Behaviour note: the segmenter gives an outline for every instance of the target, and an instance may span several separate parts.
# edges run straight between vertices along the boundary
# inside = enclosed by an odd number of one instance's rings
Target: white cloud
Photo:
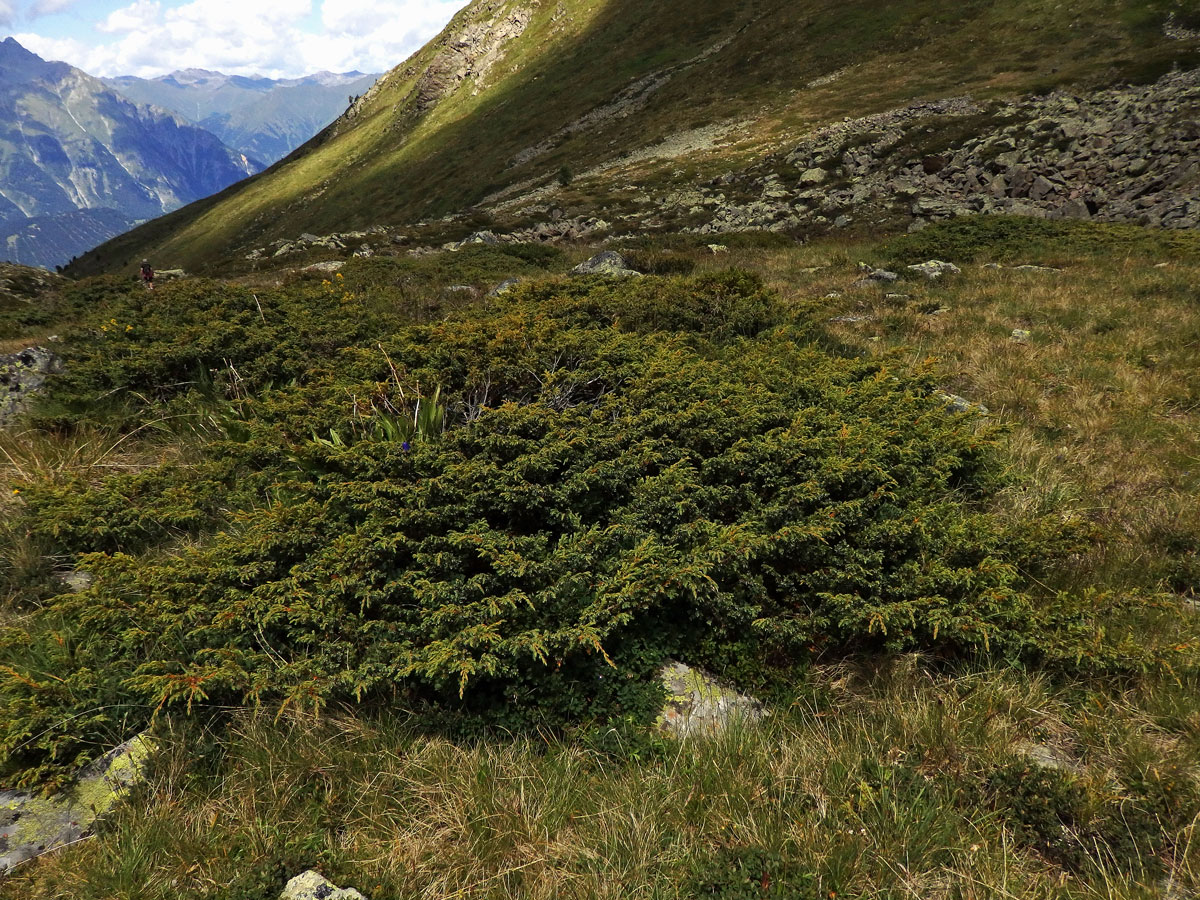
[[[48,61],[66,61],[89,72],[87,66],[77,61],[83,59],[94,51],[92,47],[75,39],[54,39],[31,33],[18,33],[13,35],[14,39],[27,49]]]
[[[14,21],[16,10],[14,0],[0,0],[0,26],[9,26]]]
[[[306,36],[303,54],[309,60],[325,59],[319,67],[337,71],[355,70],[383,72],[400,63],[436,34],[465,3],[461,0],[324,0],[321,13],[322,34]]]
[[[216,69],[231,74],[259,74],[275,77],[291,77],[322,70],[383,72],[400,63],[439,31],[458,9],[465,5],[465,0],[218,0],[196,0],[172,7],[169,0],[138,0],[112,12],[94,27],[107,39],[91,47],[81,41],[25,35],[17,39],[44,57],[64,60],[92,74],[104,76],[123,74],[153,76],[184,68]],[[65,4],[73,0],[38,0],[45,4]],[[4,8],[15,0],[0,0],[0,22]]]
[[[130,6],[114,10],[106,19],[95,26],[98,31],[111,34],[129,33],[135,31],[149,23],[158,23],[161,13],[160,3],[144,0],[144,2],[136,2]]]

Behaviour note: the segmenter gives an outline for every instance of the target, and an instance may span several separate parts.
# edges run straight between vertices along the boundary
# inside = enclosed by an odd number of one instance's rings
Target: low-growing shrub
[[[1069,220],[1051,220],[1012,216],[978,215],[934,224],[917,232],[894,237],[881,248],[882,259],[887,265],[900,266],[934,258],[958,262],[989,261],[1008,263],[1052,264],[1071,255],[1096,255],[1108,253],[1133,254],[1161,258],[1197,257],[1200,253],[1200,236],[1195,232],[1171,231],[1127,225]]]
[[[987,781],[992,801],[1013,828],[1019,840],[1069,870],[1079,872],[1089,867],[1123,870],[1135,874],[1162,874],[1164,853],[1180,831],[1200,814],[1200,794],[1190,773],[1174,762],[1129,773],[1120,792],[1093,793],[1081,777],[1065,770],[1022,761],[998,768]]]
[[[268,292],[203,280],[188,280],[164,286],[156,291],[116,289],[106,281],[79,289],[97,300],[97,309],[70,332],[60,351],[66,367],[38,411],[41,421],[60,425],[92,420],[108,423],[124,416],[143,422],[159,404],[196,389],[208,390],[214,382],[235,394],[303,376],[312,363],[372,333],[353,294],[333,283]]]
[[[790,900],[817,900],[822,897],[814,875],[800,867],[791,855],[757,846],[734,846],[721,848],[709,859],[690,873],[684,896],[691,898],[716,898],[720,900],[760,900],[764,898],[786,898]]]
[[[315,708],[336,700],[433,706],[511,727],[581,721],[649,721],[661,696],[653,673],[671,655],[725,669],[788,669],[820,654],[914,650],[1130,672],[1155,662],[1135,640],[1116,642],[1096,623],[1088,598],[1028,596],[1016,563],[1047,562],[1013,534],[1030,524],[1057,551],[1069,546],[1052,520],[1006,525],[983,510],[1000,477],[991,462],[994,431],[943,407],[931,371],[906,371],[885,361],[837,359],[807,344],[756,279],[733,272],[690,278],[615,283],[539,281],[444,321],[364,339],[346,304],[308,291],[267,298],[263,317],[241,289],[197,285],[173,295],[183,302],[118,335],[111,368],[100,361],[108,333],[78,332],[58,403],[77,409],[101,395],[151,392],[180,404],[194,388],[161,384],[221,358],[237,367],[238,416],[218,422],[203,465],[27,494],[25,524],[63,554],[102,550],[82,560],[96,581],[89,589],[48,601],[30,631],[6,636],[7,667],[0,671],[0,751],[29,778],[87,756],[163,706],[254,703]],[[438,427],[386,428],[433,395],[440,410]],[[307,334],[268,325],[269,341],[247,322],[294,308],[294,322],[312,321]]]
[[[683,253],[661,250],[633,251],[627,255],[633,268],[641,272],[653,275],[689,275],[695,270],[696,262],[693,256]]]

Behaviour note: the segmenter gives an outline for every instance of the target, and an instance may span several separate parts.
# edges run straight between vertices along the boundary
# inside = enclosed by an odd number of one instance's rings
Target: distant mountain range
[[[47,267],[62,263],[138,223],[215,193],[262,168],[261,164],[226,146],[215,135],[166,110],[130,100],[99,80],[65,63],[45,61],[10,38],[0,42],[0,259]]]
[[[296,79],[233,76],[195,68],[152,79],[125,76],[99,80],[63,62],[48,62],[9,38],[0,43],[0,259],[47,267],[57,266],[140,223],[217,192],[279,160],[322,130],[374,83],[376,76],[355,72],[339,74],[324,72]]]
[[[346,109],[353,97],[365,92],[379,76],[353,72],[339,74],[323,72],[301,78],[279,80],[262,77],[233,76],[201,69],[188,69],[151,79],[126,76],[106,79],[106,84],[135,101],[162,107],[218,136],[227,145],[267,165],[278,161],[323,129]]]

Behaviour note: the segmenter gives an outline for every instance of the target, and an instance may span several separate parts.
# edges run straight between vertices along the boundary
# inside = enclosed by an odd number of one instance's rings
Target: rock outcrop
[[[154,745],[145,735],[131,739],[87,767],[67,791],[48,797],[10,791],[0,792],[0,873],[50,850],[65,846],[90,834],[97,820],[111,811],[118,801],[143,780]]]
[[[909,218],[917,229],[929,221],[982,213],[1006,213],[1048,218],[1078,218],[1185,229],[1200,227],[1200,70],[1172,73],[1151,86],[1119,87],[1083,95],[1059,92],[986,107],[968,98],[915,103],[896,110],[841,123],[819,130],[786,153],[697,189],[687,198],[665,198],[665,211],[709,220],[688,230],[714,234],[734,231],[845,227],[857,219]],[[972,137],[950,139],[934,152],[920,145],[930,131],[951,134],[968,126],[978,129]]]
[[[26,409],[31,398],[43,387],[48,376],[61,369],[61,361],[57,355],[44,347],[30,347],[16,353],[0,357],[0,427],[9,425]]]
[[[679,737],[720,733],[733,722],[757,722],[765,716],[766,712],[761,704],[708,674],[676,661],[666,666],[659,673],[668,698],[657,722],[664,733]]]
[[[579,275],[598,275],[610,277],[638,277],[642,274],[634,269],[628,259],[621,254],[614,251],[608,250],[600,253],[573,268],[570,274]]]
[[[366,900],[363,894],[352,888],[339,888],[315,871],[309,870],[291,879],[280,896],[280,900]]]
[[[533,17],[530,9],[520,8],[506,12],[498,2],[472,11],[476,15],[462,23],[461,27],[446,39],[429,66],[420,76],[413,91],[412,99],[416,113],[424,113],[455,91],[464,80],[471,79],[478,83],[485,78],[488,72],[502,56],[504,46],[524,32]]]

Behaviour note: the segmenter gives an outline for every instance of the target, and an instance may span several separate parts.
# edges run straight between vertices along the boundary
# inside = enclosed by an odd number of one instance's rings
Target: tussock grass
[[[1194,743],[1160,722],[1144,704],[1151,692],[1087,692],[1082,705],[1076,691],[1021,672],[988,670],[938,674],[916,657],[901,657],[877,667],[838,665],[814,670],[764,726],[734,729],[717,739],[656,743],[605,754],[568,740],[528,738],[461,744],[411,731],[394,720],[345,715],[279,720],[248,712],[238,715],[207,776],[196,773],[195,755],[204,738],[191,729],[175,732],[144,808],[129,807],[93,842],[25,869],[0,888],[0,896],[275,897],[287,876],[311,865],[373,897],[692,897],[720,874],[717,863],[753,847],[788,863],[763,873],[768,881],[805,886],[794,893],[765,891],[763,896],[1092,898],[1152,896],[1167,876],[1184,892],[1199,886],[1193,822],[1171,830],[1169,854],[1159,864],[1093,853],[1081,870],[1067,874],[1025,843],[1012,814],[987,786],[989,774],[1023,759],[1033,745],[1048,748],[1095,797],[1124,796],[1133,772],[1172,760],[1187,779],[1195,777]]]
[[[160,465],[187,461],[195,453],[192,444],[182,439],[180,429],[166,430],[167,422],[156,422],[153,427],[123,433],[114,428],[89,426],[63,431],[17,428],[0,429],[0,605],[11,606],[56,590],[53,574],[71,569],[73,559],[49,557],[43,543],[28,532],[19,515],[23,492],[28,486],[67,483],[96,486],[114,474],[142,471]]]
[[[1008,445],[1010,464],[1021,477],[1001,507],[1013,513],[1052,509],[1093,521],[1104,536],[1074,574],[1070,586],[1102,583],[1113,587],[1165,589],[1191,594],[1196,588],[1173,574],[1200,538],[1196,499],[1200,484],[1200,312],[1196,284],[1200,282],[1200,259],[1182,255],[1163,263],[1160,248],[1148,245],[1151,233],[1139,230],[1131,252],[1121,253],[1099,241],[1080,241],[1081,249],[1052,249],[1059,272],[984,268],[985,254],[977,263],[959,258],[964,274],[933,283],[908,279],[889,287],[853,289],[849,257],[827,247],[762,256],[759,262],[772,282],[827,331],[827,340],[858,354],[900,354],[915,362],[934,356],[945,373],[945,388],[983,404],[1011,430]],[[1018,263],[1045,263],[1039,244],[1025,248],[1027,255],[1014,258],[1012,247],[997,242],[993,253]],[[1026,342],[1012,339],[1014,328],[1031,333]],[[837,317],[865,317],[858,321],[829,322]],[[898,262],[923,262],[922,256],[908,256]],[[1178,239],[1165,234],[1163,244]]]

